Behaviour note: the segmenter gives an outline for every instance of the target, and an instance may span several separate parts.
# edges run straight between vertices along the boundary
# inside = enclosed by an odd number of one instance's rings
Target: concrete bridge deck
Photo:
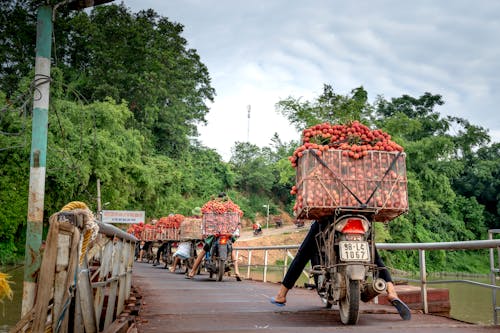
[[[483,332],[500,332],[499,326],[482,326],[466,323],[443,317],[423,314],[418,311],[413,311],[411,321],[403,321],[392,306],[362,303],[360,316],[357,326],[346,326],[341,323],[338,312],[335,307],[331,310],[325,309],[315,291],[300,288],[296,288],[289,292],[287,306],[277,307],[269,302],[270,297],[274,296],[279,288],[278,284],[245,280],[238,283],[232,276],[219,283],[209,278],[207,273],[203,273],[192,280],[186,279],[182,273],[171,273],[159,267],[154,267],[150,264],[135,262],[132,282],[142,297],[142,304],[136,329],[141,333],[172,332],[305,332],[369,332],[373,333],[386,332],[447,332],[466,332],[470,333]]]

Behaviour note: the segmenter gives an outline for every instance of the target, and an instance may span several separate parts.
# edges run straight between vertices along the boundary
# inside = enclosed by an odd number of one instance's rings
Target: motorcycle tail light
[[[369,228],[369,224],[367,220],[356,218],[348,218],[338,223],[335,227],[336,230],[346,234],[363,234],[367,232]]]
[[[225,245],[226,243],[227,245],[228,237],[226,236],[221,236],[219,239],[219,244]]]
[[[205,245],[201,242],[200,241],[197,245],[198,248],[203,248],[204,246]]]

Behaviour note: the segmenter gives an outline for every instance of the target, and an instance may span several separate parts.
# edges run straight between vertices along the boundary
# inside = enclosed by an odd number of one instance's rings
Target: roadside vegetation
[[[267,211],[263,206],[269,204],[271,215],[283,212],[291,215],[295,197],[289,193],[295,182],[295,172],[288,158],[298,146],[300,131],[318,123],[346,124],[355,120],[391,134],[392,140],[404,148],[407,160],[410,212],[387,224],[379,226],[379,242],[431,242],[485,239],[489,228],[500,228],[498,196],[500,192],[500,143],[492,143],[488,132],[465,119],[440,115],[440,107],[446,102],[441,96],[426,91],[420,96],[404,96],[388,99],[378,94],[371,103],[362,85],[345,94],[336,92],[332,83],[324,83],[322,94],[308,101],[292,96],[276,102],[276,111],[285,116],[297,129],[297,141],[283,142],[276,133],[265,148],[244,142],[235,142],[230,160],[226,161],[212,148],[203,146],[198,139],[197,126],[204,123],[209,110],[208,104],[217,97],[208,70],[197,53],[182,36],[184,26],[160,16],[152,10],[133,13],[123,5],[97,6],[90,12],[66,12],[60,8],[55,20],[49,120],[44,225],[46,231],[49,216],[71,201],[83,201],[96,211],[97,183],[100,179],[103,202],[109,202],[105,209],[128,210],[145,210],[149,218],[165,216],[171,213],[189,215],[193,207],[200,206],[220,191],[224,191],[243,209],[246,219],[253,220]],[[19,262],[24,256],[28,194],[32,95],[36,90],[34,70],[36,8],[41,1],[11,0],[0,4],[0,154],[0,264]],[[459,252],[432,251],[428,255],[428,271],[462,271],[485,272],[488,268],[486,251],[466,255]],[[413,272],[418,265],[418,254],[391,253],[385,260],[388,266]]]

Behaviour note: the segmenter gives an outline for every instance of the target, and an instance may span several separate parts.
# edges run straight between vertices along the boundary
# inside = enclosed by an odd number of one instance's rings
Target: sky
[[[407,94],[416,98],[427,92],[441,95],[446,104],[436,109],[443,117],[454,116],[465,118],[471,123],[487,129],[494,142],[500,142],[500,1],[492,0],[415,1],[385,0],[348,1],[332,0],[123,0],[124,4],[134,12],[151,8],[160,15],[185,26],[182,35],[188,42],[187,48],[195,49],[208,69],[216,95],[206,119],[207,125],[199,127],[200,141],[206,146],[215,149],[227,162],[235,142],[249,142],[260,147],[268,147],[275,132],[283,142],[300,139],[299,132],[282,116],[276,112],[275,103],[288,97],[311,101],[320,95],[324,84],[331,84],[337,94],[347,95],[356,87],[363,86],[368,93],[370,102],[380,95],[387,99]]]

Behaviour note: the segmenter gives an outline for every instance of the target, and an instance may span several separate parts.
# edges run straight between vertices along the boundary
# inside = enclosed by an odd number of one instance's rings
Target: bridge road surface
[[[282,332],[290,333],[335,332],[377,333],[398,332],[424,333],[429,332],[465,332],[469,333],[484,332],[500,332],[500,326],[481,326],[432,315],[426,315],[413,311],[411,321],[403,321],[392,306],[388,306],[362,303],[358,324],[354,326],[346,326],[341,323],[338,311],[335,306],[329,310],[324,307],[320,299],[314,291],[301,288],[293,288],[288,294],[286,307],[279,307],[270,303],[270,298],[276,294],[280,284],[245,280],[239,282],[233,277],[225,277],[221,283],[211,279],[206,271],[191,280],[186,278],[182,273],[172,273],[158,266],[154,268],[151,264],[135,262],[133,269],[133,285],[142,297],[142,307],[136,320],[138,333],[183,332]]]

